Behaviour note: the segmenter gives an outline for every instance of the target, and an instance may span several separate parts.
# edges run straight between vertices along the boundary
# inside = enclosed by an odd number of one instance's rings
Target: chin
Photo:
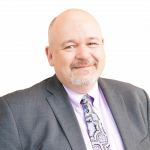
[[[86,86],[91,84],[95,82],[96,80],[97,82],[98,76],[98,72],[93,73],[95,74],[89,75],[85,75],[85,76],[84,78],[82,74],[82,78],[81,76],[77,76],[72,73],[71,74],[71,82],[73,85],[82,86]]]

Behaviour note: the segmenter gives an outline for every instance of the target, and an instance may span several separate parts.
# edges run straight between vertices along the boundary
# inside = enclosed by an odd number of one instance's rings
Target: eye
[[[97,47],[97,43],[88,43],[88,45],[92,48],[93,48]]]
[[[89,45],[95,45],[97,43],[89,43]]]
[[[64,49],[71,49],[75,47],[72,45],[68,46]]]

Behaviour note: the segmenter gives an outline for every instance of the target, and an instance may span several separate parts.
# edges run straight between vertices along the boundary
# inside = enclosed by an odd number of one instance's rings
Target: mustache
[[[79,67],[84,65],[85,66],[92,65],[96,65],[97,66],[98,61],[94,59],[95,60],[80,60],[71,64],[71,69],[75,67]]]

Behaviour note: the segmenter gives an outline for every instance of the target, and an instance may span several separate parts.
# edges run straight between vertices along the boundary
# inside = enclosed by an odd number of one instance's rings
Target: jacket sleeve
[[[19,135],[15,121],[15,119],[11,110],[8,103],[7,102],[4,98],[5,97],[1,97],[0,100],[0,150],[22,150],[20,139],[19,140]]]

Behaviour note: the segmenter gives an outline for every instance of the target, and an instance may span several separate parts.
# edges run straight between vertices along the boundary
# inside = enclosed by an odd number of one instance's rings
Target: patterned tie
[[[99,118],[92,107],[91,103],[89,101],[90,96],[87,94],[85,95],[84,95],[81,101],[82,105],[83,103],[83,108],[86,121],[88,129],[88,133],[91,141],[93,150],[112,150],[110,149],[110,145],[108,139],[108,138],[104,130],[101,122]]]

